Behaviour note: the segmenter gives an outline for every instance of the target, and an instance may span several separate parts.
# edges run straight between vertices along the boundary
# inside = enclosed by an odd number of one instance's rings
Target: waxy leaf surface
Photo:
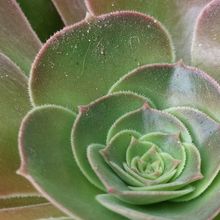
[[[101,219],[112,220],[110,219],[124,220],[124,218],[114,213],[109,211],[103,207],[95,200],[95,196],[102,192],[89,183],[82,174],[74,160],[72,153],[70,140],[72,124],[75,119],[75,114],[61,107],[51,106],[43,106],[32,110],[25,118],[22,124],[20,132],[20,150],[22,158],[22,163],[19,172],[24,176],[51,202],[60,209],[74,218],[83,219],[89,219],[94,220]]]
[[[30,91],[33,103],[36,105],[45,104],[57,104],[75,110],[78,105],[87,104],[97,98],[106,94],[112,84],[118,80],[124,74],[142,64],[164,62],[171,62],[173,59],[173,53],[171,43],[167,34],[158,22],[155,23],[153,19],[142,14],[131,12],[117,12],[112,14],[104,15],[100,17],[92,17],[74,25],[66,28],[56,34],[47,42],[39,53],[33,65],[30,83]]]
[[[177,106],[188,106],[193,107],[202,111],[206,113],[210,116],[214,118],[215,120],[220,121],[220,86],[214,80],[201,70],[185,66],[181,62],[176,64],[167,64],[149,65],[141,67],[137,69],[126,75],[115,84],[111,88],[110,92],[121,91],[132,91],[145,96],[149,98],[155,104],[157,108],[162,109]]]
[[[144,220],[148,219],[161,220],[177,220],[194,219],[199,216],[199,219],[203,220],[212,219],[218,214],[220,204],[219,200],[220,192],[220,178],[219,174],[210,187],[199,197],[193,200],[186,202],[166,202],[158,204],[154,204],[150,206],[140,206],[130,205],[119,200],[111,195],[100,195],[97,197],[98,201],[102,204],[107,208],[116,212],[124,216],[127,216],[129,212],[129,217],[136,220]]]
[[[72,134],[72,145],[75,157],[78,164],[85,176],[93,183],[100,188],[103,189],[103,187],[99,180],[95,174],[92,170],[87,158],[87,148],[89,144],[96,143],[105,144],[106,139],[108,130],[116,119],[126,113],[142,106],[146,101],[143,97],[130,93],[119,93],[103,97],[87,106],[82,107],[80,112],[78,115],[73,127]]]
[[[142,12],[152,16],[163,24],[167,28],[171,35],[175,46],[177,59],[183,59],[185,63],[190,63],[190,53],[193,30],[195,26],[196,19],[200,12],[203,8],[210,0],[195,0],[193,1],[183,0],[128,0],[130,1],[124,0],[86,0],[87,6],[90,12],[97,15],[109,12],[120,10],[133,10]]]

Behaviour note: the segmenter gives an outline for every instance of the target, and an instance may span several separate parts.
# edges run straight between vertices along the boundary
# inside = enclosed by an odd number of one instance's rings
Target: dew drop
[[[103,55],[105,54],[104,48],[101,48],[100,52],[102,56]]]

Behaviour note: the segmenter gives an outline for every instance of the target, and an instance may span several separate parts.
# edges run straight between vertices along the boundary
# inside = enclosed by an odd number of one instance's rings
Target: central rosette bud
[[[140,145],[145,145],[146,149],[146,154],[145,152],[142,156],[136,155],[128,155],[131,156],[131,160],[128,168],[127,164],[123,164],[125,169],[127,169],[128,171],[129,168],[136,172],[145,178],[153,180],[159,177],[163,173],[164,169],[164,164],[162,155],[159,154],[155,145],[152,145],[147,143],[141,142],[143,143],[137,141],[134,139],[133,143],[131,143],[131,148],[137,144]]]
[[[187,201],[197,196],[202,190],[197,185],[203,177],[201,170],[201,158],[197,147],[195,146],[187,129],[182,122],[168,112],[155,110],[151,108],[145,103],[142,108],[127,113],[118,118],[111,126],[108,131],[105,145],[97,144],[91,144],[88,148],[87,156],[89,160],[90,164],[107,191],[113,194],[123,201],[135,204],[149,204],[156,203],[168,200],[183,201]]]
[[[168,181],[170,179],[175,175],[177,168],[181,161],[174,158],[170,155],[161,151],[159,147],[155,144],[144,139],[148,139],[147,136],[139,140],[133,137],[132,138],[127,150],[126,155],[126,163],[123,164],[124,169],[129,173],[134,176],[138,175],[149,180],[153,180],[148,182],[149,186],[151,184],[158,183],[158,180],[162,182]],[[167,175],[168,172],[171,175]],[[157,181],[152,181],[156,179]]]
[[[137,134],[131,131],[123,131],[116,135],[105,149],[101,151],[104,158],[114,171],[123,181],[127,183],[129,188],[133,190],[139,190],[144,188],[145,190],[156,189],[158,184],[162,184],[167,183],[175,179],[181,173],[185,163],[186,153],[184,149],[184,144],[180,142],[179,134],[168,134],[160,132],[154,132],[143,135]],[[118,149],[124,150],[124,156],[119,154]]]

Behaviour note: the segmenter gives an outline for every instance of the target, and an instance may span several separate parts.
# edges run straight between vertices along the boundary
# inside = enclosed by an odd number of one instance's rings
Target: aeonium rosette
[[[0,4],[0,177],[0,219],[8,220],[65,219],[114,219],[118,220],[127,219],[192,219],[205,220],[215,218],[219,212],[219,132],[219,105],[220,35],[220,0],[150,0],[50,0],[46,1],[2,0]],[[44,45],[45,40],[65,25],[69,26],[52,36]],[[18,152],[18,141],[22,163],[17,176],[20,160]],[[85,17],[87,11],[92,14],[82,21],[74,24]],[[104,14],[115,11],[120,11],[112,14]]]
[[[166,64],[174,61],[173,46],[169,35],[160,23],[151,17],[135,12],[118,12],[97,17],[90,17],[75,25],[68,27],[52,36],[40,51],[34,62],[29,83],[29,93],[34,107],[23,120],[20,130],[19,143],[22,162],[19,172],[24,176],[50,201],[73,218],[84,219],[183,219],[189,218],[206,219],[215,217],[219,209],[219,197],[220,137],[219,122],[220,88],[217,82],[200,70],[186,66],[180,61],[175,64]],[[80,112],[76,115],[78,105]]]

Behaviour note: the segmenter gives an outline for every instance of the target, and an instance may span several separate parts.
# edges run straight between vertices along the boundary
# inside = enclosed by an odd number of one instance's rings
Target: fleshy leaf
[[[20,161],[18,153],[17,145],[17,139],[19,126],[22,119],[28,110],[31,108],[27,91],[27,80],[25,76],[19,68],[8,58],[4,55],[0,53],[0,153],[1,157],[0,164],[0,174],[1,178],[0,185],[0,198],[3,197],[13,196],[17,195],[18,196],[23,193],[32,195],[36,193],[30,184],[24,179],[16,174],[16,170],[18,169]]]
[[[183,187],[193,182],[203,178],[203,176],[200,171],[201,167],[201,160],[200,155],[198,150],[193,144],[185,143],[184,143],[186,151],[186,158],[187,158],[185,166],[182,172],[178,177],[173,179],[168,183],[155,185],[156,186],[138,187],[134,188],[133,186],[132,189],[134,190],[140,190],[138,191],[147,190],[175,190]],[[181,199],[182,198],[178,199],[181,200]]]
[[[140,191],[142,192],[128,190],[128,188],[119,177],[115,175],[104,161],[99,152],[101,148],[100,146],[95,145],[91,145],[88,149],[88,154],[89,160],[94,170],[98,176],[105,186],[108,192],[113,194],[120,199],[129,203],[140,204],[140,205],[147,204],[151,204],[185,195],[192,192],[195,188],[188,186],[190,187],[177,191],[179,190],[173,191]]]
[[[148,155],[149,157],[149,151],[148,153],[146,152],[153,148],[156,152],[155,147],[158,151],[158,147],[155,146],[155,144],[147,142],[140,141],[133,137],[130,143],[127,148],[126,156],[126,160],[127,164],[131,166],[132,160],[133,158],[137,157],[137,156],[141,158],[141,157],[145,156],[145,159]]]
[[[167,174],[162,175],[155,180],[148,180],[139,175],[130,168],[124,164],[124,169],[131,175],[135,178],[136,178],[140,181],[142,182],[142,186],[141,187],[139,186],[135,187],[134,185],[134,188],[131,184],[128,188],[136,191],[144,189],[145,190],[146,188],[144,187],[150,188],[152,184],[153,185],[160,184],[166,182],[167,182],[175,175],[176,171],[177,170],[173,170],[170,172],[165,173]],[[152,189],[154,190],[153,187]],[[159,190],[159,187],[158,188]]]
[[[33,109],[24,119],[20,130],[20,142],[19,144],[22,162],[19,173],[26,177],[50,202],[69,215],[74,218],[95,220],[104,218],[108,220],[114,219],[119,220],[123,220],[124,218],[107,210],[97,203],[95,196],[101,192],[87,181],[80,171],[74,160],[72,153],[70,139],[72,125],[76,115],[72,112],[61,107],[55,106],[45,106]]]
[[[67,25],[74,24],[74,23],[79,21],[81,20],[85,17],[86,13],[86,7],[84,1],[80,0],[52,0],[52,1],[56,7],[62,18],[66,26]]]
[[[130,205],[119,200],[111,195],[101,195],[97,196],[98,201],[104,206],[109,209],[122,215],[127,217],[129,212],[129,216],[131,219],[140,220],[152,219],[157,220],[166,220],[170,219],[174,220],[197,219],[203,220],[212,219],[219,213],[220,209],[220,203],[219,199],[220,195],[220,176],[219,174],[210,187],[199,197],[190,201],[186,202],[166,202],[158,204],[154,204],[150,206],[140,206]]]
[[[112,161],[119,165],[121,165],[123,164],[121,163],[126,161],[126,157],[128,157],[127,152],[127,150],[131,141],[132,137],[136,137],[136,138],[140,137],[140,134],[137,132],[130,130],[124,130],[115,135],[115,137],[109,142],[107,142],[107,146],[103,149],[102,153],[105,158],[109,161]]]
[[[164,62],[171,62],[173,58],[172,46],[168,35],[158,22],[155,23],[153,19],[142,14],[131,12],[118,12],[101,16],[88,18],[55,34],[43,47],[39,53],[33,65],[30,83],[30,91],[33,103],[36,105],[45,104],[57,104],[74,110],[78,105],[87,104],[97,98],[106,94],[112,84],[124,74],[142,64]]]
[[[219,23],[220,19],[220,0],[213,0],[205,7],[198,18],[192,44],[192,61],[193,65],[197,66],[207,72],[212,76],[220,83],[220,27]]]
[[[198,109],[206,113],[215,119],[220,121],[220,86],[210,77],[206,74],[200,70],[186,66],[180,62],[176,64],[160,64],[144,66],[137,69],[125,76],[120,80],[111,88],[110,92],[121,91],[132,91],[145,96],[152,100],[155,105],[160,109],[163,109],[176,106],[190,106]]]
[[[116,119],[125,113],[133,110],[143,105],[147,101],[142,97],[136,95],[132,93],[116,93],[116,94],[105,96],[101,98],[87,106],[81,107],[77,118],[73,127],[72,134],[72,145],[74,153],[75,158],[79,166],[86,177],[94,184],[98,187],[102,189],[102,185],[92,170],[87,159],[86,153],[86,149],[90,144],[95,143],[105,144],[108,130]],[[97,129],[90,129],[95,128]]]
[[[147,108],[143,108],[134,111],[124,115],[115,122],[109,132],[113,136],[112,141],[114,141],[114,135],[117,141],[117,133],[124,129],[128,129],[134,130],[141,134],[153,132],[157,132],[170,133],[171,135],[175,133],[180,133],[181,138],[187,142],[191,143],[191,138],[187,130],[181,122],[177,119],[170,115],[168,115],[164,112],[153,109]],[[188,159],[188,163],[186,163],[185,168],[185,172],[181,173],[184,175],[178,178],[175,183],[161,185],[161,188],[168,189],[176,189],[181,187],[194,181],[202,178],[200,171],[200,159],[199,155],[197,151],[194,146],[189,146],[187,150]],[[112,155],[108,154],[108,158]],[[157,144],[161,144],[158,141]],[[164,150],[167,148],[164,146]],[[157,187],[160,189],[160,186]],[[180,157],[177,159],[181,159]]]
[[[51,1],[45,0],[17,0],[17,1],[31,24],[32,28],[35,30],[42,42],[45,42],[50,36],[63,27],[63,23],[60,17]]]
[[[41,46],[41,43],[34,32],[32,30],[22,11],[21,10],[15,0],[5,0],[0,2],[0,52],[5,54],[15,63],[23,70],[26,75],[29,75],[31,65],[34,58]]]
[[[124,169],[122,168],[117,164],[113,162],[109,161],[109,165],[119,177],[121,179],[127,184],[132,186],[143,187],[146,181],[145,182],[145,178],[143,182],[143,177],[142,179],[139,175],[137,179],[137,176],[131,175],[134,173],[129,173],[127,169],[126,171],[126,166],[124,166]],[[114,183],[110,188],[110,190],[113,185],[115,187]]]
[[[181,120],[189,130],[193,138],[193,140],[200,153],[201,161],[201,171],[204,177],[198,181],[193,184],[196,189],[191,195],[181,198],[186,201],[190,199],[194,198],[198,196],[206,190],[219,173],[220,167],[220,150],[219,146],[220,140],[220,124],[216,122],[209,117],[203,113],[193,109],[184,107],[172,108],[168,111],[173,114]]]
[[[177,58],[180,59],[184,59],[185,62],[190,63],[190,50],[193,30],[195,26],[196,19],[200,12],[203,8],[210,0],[196,0],[192,1],[182,0],[155,0],[151,1],[147,0],[107,0],[109,1],[101,0],[86,0],[87,6],[90,12],[96,14],[100,14],[114,11],[123,10],[133,10],[142,12],[152,16],[164,24],[170,33],[173,39],[176,50]]]
[[[90,144],[94,143],[105,144],[106,139],[108,130],[116,119],[125,113],[133,110],[142,106],[146,101],[143,97],[130,93],[119,93],[117,94],[110,95],[101,98],[87,106],[82,106],[73,127],[72,134],[72,145],[74,153],[75,158],[81,170],[88,179],[94,184],[101,189],[104,188],[95,174],[92,170],[87,158],[87,148]]]
[[[164,191],[166,190],[158,191],[121,191],[123,192],[117,191],[113,191],[113,192],[119,199],[128,203],[139,205],[146,205],[151,204],[158,203],[169,200],[177,198],[191,193],[194,191],[194,187],[190,186],[188,186],[182,189],[173,191]]]
[[[147,133],[156,132],[160,132],[170,134],[176,133],[180,133],[180,136],[183,141],[191,143],[190,142],[192,141],[189,133],[185,126],[175,117],[174,117],[170,114],[169,114],[164,111],[153,109],[145,105],[143,107],[128,113],[124,115],[117,119],[109,130],[109,136],[112,137],[115,135],[119,132],[125,129],[134,130],[139,133],[143,135]]]
[[[147,134],[143,136],[142,136],[141,140],[149,141],[154,143],[154,144],[158,145],[160,149],[164,152],[169,153],[171,156],[180,161],[180,163],[178,166],[176,176],[178,176],[182,171],[185,165],[186,157],[184,148],[180,140],[179,133],[177,134],[169,134],[158,132],[154,132],[152,133]]]
[[[93,170],[96,174],[105,187],[106,191],[107,191],[110,193],[112,193],[115,189],[120,190],[124,190],[128,189],[127,185],[123,182],[123,179],[122,179],[114,173],[110,166],[107,164],[103,158],[100,153],[101,149],[105,146],[103,146],[99,144],[91,144],[93,145],[89,145],[87,149],[87,154],[89,162]],[[131,178],[130,179],[129,181],[135,181],[132,177],[127,176],[127,179]],[[138,182],[138,181],[135,182],[139,183]]]
[[[48,203],[44,203],[46,204],[33,205],[25,206],[21,207],[4,209],[0,210],[0,219],[5,220],[37,220],[35,219],[42,220],[45,218],[53,219],[53,217],[56,217],[63,216],[63,215],[59,210],[55,208],[51,205]]]

